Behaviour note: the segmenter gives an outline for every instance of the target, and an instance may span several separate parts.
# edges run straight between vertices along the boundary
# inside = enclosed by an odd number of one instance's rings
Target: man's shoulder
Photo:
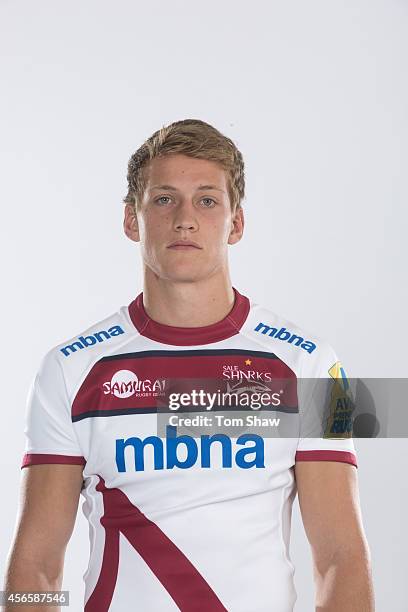
[[[306,327],[278,313],[267,305],[257,303],[251,300],[251,306],[249,315],[242,329],[243,333],[284,360],[289,366],[294,368],[297,372],[302,371],[303,375],[308,376],[317,375],[319,371],[323,372],[337,361],[336,352],[328,340]]]
[[[106,355],[117,350],[119,346],[125,345],[137,331],[130,321],[127,306],[121,306],[118,310],[75,334],[50,348],[42,361],[54,361],[59,362],[65,372],[72,373],[87,370],[94,363]]]
[[[106,317],[94,323],[78,333],[55,346],[54,349],[60,353],[65,359],[81,353],[90,349],[94,351],[109,349],[113,344],[121,343],[132,328],[125,313],[125,307],[121,307],[120,309]]]

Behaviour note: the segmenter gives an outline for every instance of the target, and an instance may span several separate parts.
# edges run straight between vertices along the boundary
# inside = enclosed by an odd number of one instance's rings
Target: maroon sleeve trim
[[[84,457],[80,456],[59,455],[53,454],[48,454],[26,453],[23,458],[21,469],[28,466],[32,465],[43,464],[64,464],[81,465],[85,465],[86,461]]]
[[[332,461],[345,462],[353,465],[358,468],[356,457],[352,452],[336,450],[311,450],[309,451],[297,451],[295,455],[295,461]]]

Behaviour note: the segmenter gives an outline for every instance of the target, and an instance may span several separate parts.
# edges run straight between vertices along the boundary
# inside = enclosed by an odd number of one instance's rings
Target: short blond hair
[[[127,179],[128,183],[128,192],[122,202],[132,205],[136,210],[139,206],[146,187],[146,178],[143,170],[149,163],[154,158],[172,154],[182,154],[194,158],[217,162],[226,171],[229,197],[233,214],[240,207],[245,196],[245,187],[244,164],[242,155],[231,139],[225,136],[210,124],[198,119],[185,119],[163,127],[147,139],[144,143],[131,157],[128,163]]]

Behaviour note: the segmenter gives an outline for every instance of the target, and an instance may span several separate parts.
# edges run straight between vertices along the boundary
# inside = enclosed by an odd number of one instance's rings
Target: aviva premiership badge
[[[352,413],[355,407],[355,405],[350,386],[346,373],[340,362],[337,362],[329,368],[328,372],[333,381],[331,380],[328,416],[324,431],[323,438],[338,439],[351,438],[353,426]]]

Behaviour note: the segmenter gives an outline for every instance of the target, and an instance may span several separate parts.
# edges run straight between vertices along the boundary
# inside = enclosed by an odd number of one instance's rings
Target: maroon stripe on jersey
[[[43,464],[62,464],[85,465],[86,463],[85,457],[79,456],[60,455],[52,454],[24,453],[21,469],[28,466],[32,465]]]
[[[105,529],[105,541],[102,565],[96,586],[88,599],[84,608],[84,612],[107,612],[112,600],[117,578],[119,559],[119,530],[115,529]]]
[[[297,386],[295,373],[282,361],[275,354],[256,350],[235,349],[207,350],[173,350],[145,351],[103,358],[94,365],[86,377],[76,395],[72,405],[72,421],[80,420],[81,415],[87,416],[102,415],[105,410],[108,417],[117,410],[119,414],[124,414],[127,409],[135,414],[139,408],[142,413],[160,407],[162,411],[166,406],[165,400],[169,392],[188,392],[192,389],[202,389],[210,393],[227,391],[227,384],[233,392],[235,384],[242,388],[249,385],[254,393],[257,385],[266,387],[273,392],[285,391],[281,396],[281,405],[288,409],[293,408],[297,409]]]
[[[336,450],[310,450],[306,451],[297,451],[295,455],[295,461],[334,461],[350,463],[356,467],[358,467],[357,465],[356,456],[352,452]]]
[[[100,520],[105,529],[106,537],[101,573],[95,588],[85,606],[85,612],[102,612],[108,609],[111,603],[117,578],[119,561],[119,531],[123,534],[143,559],[180,609],[184,612],[197,612],[201,611],[226,612],[226,609],[205,579],[184,554],[153,521],[149,520],[128,498],[122,491],[116,488],[110,489],[106,487],[104,479],[99,476],[100,481],[95,489],[103,494],[104,515]]]
[[[233,287],[234,295],[234,304],[231,310],[225,318],[213,324],[199,327],[183,327],[171,326],[159,323],[151,319],[144,308],[143,297],[142,291],[128,307],[129,315],[134,325],[138,330],[140,334],[162,343],[172,345],[196,345],[205,344],[222,340],[230,337],[238,333],[243,325],[248,316],[250,309],[250,304],[249,299]]]

